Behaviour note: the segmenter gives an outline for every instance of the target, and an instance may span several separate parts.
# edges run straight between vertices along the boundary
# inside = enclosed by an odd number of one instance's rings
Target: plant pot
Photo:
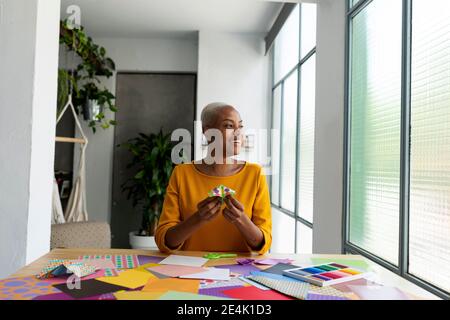
[[[132,249],[139,249],[154,250],[158,250],[158,248],[155,241],[155,237],[153,236],[139,236],[137,231],[133,231],[129,233],[129,239]]]
[[[99,105],[99,104],[97,100],[87,100],[83,106],[83,110],[84,120],[89,121],[98,121],[97,117],[102,111],[103,113],[103,107]]]

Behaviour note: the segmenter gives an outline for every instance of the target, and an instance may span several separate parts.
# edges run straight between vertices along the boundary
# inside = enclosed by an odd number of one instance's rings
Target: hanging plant
[[[115,120],[107,119],[104,112],[107,108],[113,112],[117,112],[117,108],[114,103],[115,97],[108,89],[100,87],[100,76],[111,77],[115,69],[115,65],[113,60],[106,56],[106,52],[105,48],[97,45],[93,42],[92,38],[87,36],[83,27],[77,28],[71,28],[66,20],[60,22],[60,44],[64,44],[68,51],[79,57],[81,61],[73,72],[62,69],[59,70],[58,91],[58,114],[67,102],[71,87],[73,88],[72,95],[73,103],[78,113],[84,115],[84,120],[89,121],[89,125],[95,134],[98,123],[104,129],[117,124]]]

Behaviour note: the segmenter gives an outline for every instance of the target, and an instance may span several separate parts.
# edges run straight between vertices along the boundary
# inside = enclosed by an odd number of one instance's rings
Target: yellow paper
[[[200,280],[183,279],[169,278],[164,279],[150,279],[142,290],[142,291],[147,292],[158,292],[175,291],[195,293],[198,293],[199,286],[200,284]]]
[[[118,292],[114,293],[114,297],[115,296],[117,300],[155,300],[159,298],[160,296],[164,294],[164,292],[153,292],[133,291],[120,291],[122,292]]]
[[[134,289],[146,285],[149,280],[156,277],[152,274],[147,272],[137,271],[133,269],[121,272],[118,276],[114,277],[101,277],[96,279],[106,283],[122,286],[127,288]]]
[[[147,263],[149,264],[140,265],[142,266],[132,269],[134,270],[144,272],[151,273],[147,270],[145,269],[157,266],[160,266],[160,264],[152,263]]]

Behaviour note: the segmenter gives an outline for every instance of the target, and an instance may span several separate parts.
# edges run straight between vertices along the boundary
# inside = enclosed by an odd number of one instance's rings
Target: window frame
[[[282,163],[281,159],[283,152],[282,142],[283,140],[283,129],[284,96],[285,82],[293,73],[297,72],[298,83],[297,84],[297,115],[296,138],[295,181],[295,208],[295,212],[286,209],[281,206],[282,182],[282,178],[281,174],[278,174],[277,178],[279,182],[278,199],[278,205],[272,202],[272,197],[271,200],[271,206],[282,214],[294,219],[295,227],[295,242],[294,247],[297,254],[299,249],[297,245],[298,233],[297,221],[305,226],[313,230],[313,222],[308,221],[300,216],[299,211],[298,187],[299,181],[300,167],[299,159],[300,152],[299,148],[300,136],[301,97],[301,86],[302,66],[311,58],[316,54],[316,45],[303,57],[301,55],[301,47],[302,41],[301,37],[302,33],[302,4],[297,4],[299,7],[299,45],[298,49],[299,53],[299,60],[296,65],[280,78],[278,82],[274,83],[274,69],[276,56],[275,53],[276,42],[272,49],[272,87],[271,96],[272,100],[271,107],[271,129],[274,125],[275,112],[274,91],[280,87],[280,136],[279,134],[280,153],[278,161],[279,163],[279,171],[282,172]],[[270,191],[272,191],[272,179],[274,179],[274,175],[271,175]],[[275,142],[276,141],[271,141],[271,149]]]
[[[420,278],[409,273],[408,267],[409,259],[409,224],[410,168],[411,134],[410,130],[411,118],[411,93],[412,43],[412,14],[413,0],[402,0],[402,20],[401,95],[401,129],[400,172],[399,241],[399,253],[397,266],[350,242],[350,176],[351,116],[351,86],[352,32],[352,20],[375,0],[360,0],[352,6],[350,0],[346,0],[346,9],[345,77],[344,152],[344,175],[343,218],[342,233],[343,253],[359,254],[369,259],[417,285],[444,299],[450,299],[450,293]]]

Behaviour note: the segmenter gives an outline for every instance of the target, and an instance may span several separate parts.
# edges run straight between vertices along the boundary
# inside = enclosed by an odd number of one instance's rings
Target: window
[[[398,265],[399,215],[400,170],[401,86],[401,34],[402,30],[401,19],[401,0],[376,0],[356,16],[352,21],[352,68],[350,138],[350,224],[350,242],[385,259],[393,264]]]
[[[274,73],[272,123],[272,129],[279,131],[279,135],[274,134],[272,141],[272,162],[271,197],[273,208],[273,229],[274,239],[272,247],[273,251],[288,253],[296,252],[307,253],[312,253],[313,200],[314,143],[315,101],[315,54],[316,32],[316,4],[298,4],[292,12],[275,40],[273,51],[273,65]]]
[[[411,281],[444,298],[450,297],[450,226],[450,2],[446,0],[349,0],[348,23],[348,53],[347,150],[345,248],[351,252],[365,255]]]
[[[281,132],[281,146],[282,150],[281,163],[281,201],[280,206],[285,209],[291,212],[295,212],[295,193],[291,191],[295,190],[296,176],[296,158],[297,114],[297,110],[298,102],[297,98],[298,92],[298,72],[293,72],[286,80],[284,84],[283,99],[283,112]]]
[[[450,0],[414,0],[412,10],[413,14],[412,45],[411,120],[410,196],[409,267],[410,273],[450,292],[450,222]],[[435,269],[442,270],[436,273]]]

